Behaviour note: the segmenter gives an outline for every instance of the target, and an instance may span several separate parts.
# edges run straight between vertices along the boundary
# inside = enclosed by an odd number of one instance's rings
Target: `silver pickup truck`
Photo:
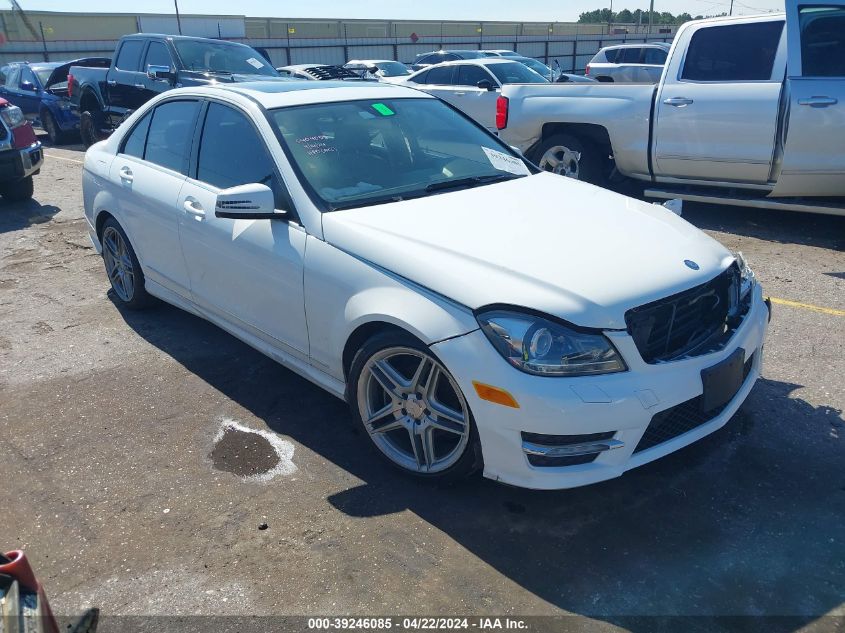
[[[602,185],[614,172],[646,183],[646,196],[845,215],[845,0],[786,0],[786,13],[753,17],[708,19],[686,23],[677,34],[658,85],[597,84],[504,85],[497,105],[497,125],[500,136],[544,169]]]

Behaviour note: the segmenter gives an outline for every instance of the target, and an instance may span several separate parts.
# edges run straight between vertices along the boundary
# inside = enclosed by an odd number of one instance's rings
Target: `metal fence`
[[[307,63],[341,64],[351,59],[389,59],[410,63],[418,54],[441,49],[509,49],[551,65],[557,60],[564,72],[582,73],[590,60],[600,48],[613,44],[650,42],[655,41],[672,42],[673,34],[639,34],[599,35],[551,35],[547,37],[526,36],[456,37],[422,36],[410,43],[407,38],[382,37],[378,38],[229,38],[236,41],[266,50],[274,66]],[[0,62],[25,60],[32,61],[58,61],[87,56],[111,56],[118,40],[59,40],[42,42],[28,41],[9,41],[0,48]]]

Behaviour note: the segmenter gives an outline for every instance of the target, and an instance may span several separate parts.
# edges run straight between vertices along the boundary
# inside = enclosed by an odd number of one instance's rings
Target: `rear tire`
[[[453,377],[424,344],[405,331],[391,330],[374,335],[356,353],[348,374],[347,397],[353,416],[363,428],[370,444],[380,458],[404,474],[414,478],[445,483],[452,483],[468,477],[483,465],[480,442],[473,418],[465,399]]]
[[[87,148],[107,137],[101,133],[102,117],[102,113],[95,111],[84,111],[80,117],[80,134],[83,144]]]
[[[34,193],[34,184],[33,177],[30,176],[21,180],[7,183],[0,185],[0,195],[8,201],[13,202],[23,201],[31,199]]]
[[[101,232],[102,254],[107,275],[118,304],[132,310],[140,310],[148,307],[156,301],[145,289],[145,278],[134,250],[128,238],[119,223],[114,218],[110,218],[105,221]]]
[[[531,160],[543,170],[603,187],[607,180],[606,166],[599,144],[587,142],[568,134],[556,134],[543,141],[532,153]]]

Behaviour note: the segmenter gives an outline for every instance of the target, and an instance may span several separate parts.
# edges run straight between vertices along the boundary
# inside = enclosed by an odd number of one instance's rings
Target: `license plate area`
[[[701,376],[703,387],[703,392],[701,400],[701,410],[707,413],[728,403],[735,396],[742,386],[745,352],[744,348],[738,348],[727,358],[715,365],[701,371]]]

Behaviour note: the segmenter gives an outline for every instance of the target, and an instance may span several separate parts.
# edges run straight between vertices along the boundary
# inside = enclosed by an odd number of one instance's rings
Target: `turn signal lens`
[[[520,408],[514,397],[508,392],[502,389],[486,384],[475,381],[473,381],[473,385],[478,395],[481,399],[501,405],[513,408]]]

